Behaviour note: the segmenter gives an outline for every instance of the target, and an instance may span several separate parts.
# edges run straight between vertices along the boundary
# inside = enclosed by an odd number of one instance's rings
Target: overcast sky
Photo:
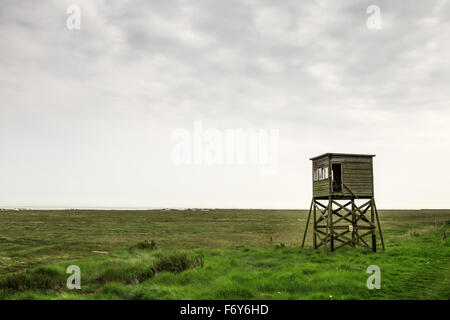
[[[270,0],[122,1],[50,1],[0,0],[0,206],[27,207],[205,207],[307,208],[311,200],[311,157],[326,152],[374,153],[375,193],[378,208],[450,208],[450,82],[450,1],[276,1]],[[274,174],[261,175],[261,164],[178,164],[174,162],[174,132],[180,129],[194,133],[196,123],[220,133],[232,128],[278,131],[278,168]],[[81,8],[81,29],[67,29],[67,8],[74,4]],[[381,29],[370,29],[367,24],[369,4],[380,7]]]

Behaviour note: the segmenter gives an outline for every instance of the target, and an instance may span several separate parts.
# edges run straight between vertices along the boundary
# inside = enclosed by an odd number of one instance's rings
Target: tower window
[[[319,181],[328,179],[329,175],[329,171],[328,167],[325,167],[321,168],[317,168],[313,170],[313,180],[315,181]]]

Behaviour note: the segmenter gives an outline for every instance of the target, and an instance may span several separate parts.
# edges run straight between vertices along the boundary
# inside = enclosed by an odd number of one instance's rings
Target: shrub
[[[90,280],[102,284],[113,282],[127,284],[140,283],[153,277],[158,273],[163,272],[180,273],[186,270],[204,266],[204,260],[202,255],[190,257],[183,253],[159,258],[155,261],[153,266],[147,266],[143,264],[129,266],[121,265],[107,268],[102,271],[103,272]],[[2,289],[15,291],[36,290],[42,291],[55,290],[64,290],[66,282],[66,275],[48,267],[40,267],[34,270],[9,275],[0,280],[0,294]]]
[[[119,267],[109,268],[104,271],[100,275],[93,279],[94,281],[102,283],[115,282],[119,282],[127,284],[144,282],[146,280],[153,277],[158,273],[163,272],[179,273],[188,269],[194,268],[199,266],[203,267],[203,256],[198,256],[190,258],[185,254],[177,254],[174,255],[157,259],[152,267],[141,266],[123,267]]]
[[[148,279],[154,276],[156,273],[155,269],[153,267],[146,270],[142,270],[138,271],[134,274],[134,278],[137,283],[139,283],[143,282]]]
[[[179,273],[184,271],[190,269],[197,267],[204,267],[204,261],[203,256],[188,257],[186,253],[176,254],[171,256],[159,258],[154,264],[154,268],[156,272],[162,272],[167,271],[165,272]]]
[[[102,283],[115,282],[119,282],[128,284],[133,283],[139,283],[145,281],[145,280],[154,276],[155,272],[153,268],[135,266],[129,267],[121,267],[109,268],[104,271],[98,276],[93,279],[94,281]]]
[[[155,250],[157,247],[156,242],[153,240],[152,239],[149,243],[146,239],[144,242],[140,242],[135,246],[139,249],[146,249]]]
[[[54,270],[45,268],[39,268],[34,271],[27,271],[20,273],[9,275],[0,281],[0,287],[11,290],[20,291],[33,289],[38,290],[45,290],[62,288],[65,282],[64,277]]]

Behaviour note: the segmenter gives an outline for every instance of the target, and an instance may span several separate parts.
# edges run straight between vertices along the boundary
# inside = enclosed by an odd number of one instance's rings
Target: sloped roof
[[[311,158],[310,159],[310,160],[314,160],[325,157],[339,156],[348,157],[375,157],[375,155],[371,154],[360,154],[342,153],[325,153],[318,156]]]

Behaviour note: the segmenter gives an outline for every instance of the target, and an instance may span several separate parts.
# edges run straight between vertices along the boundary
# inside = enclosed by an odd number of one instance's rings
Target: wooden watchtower
[[[378,228],[383,251],[384,243],[374,197],[373,168],[373,155],[358,154],[326,153],[312,158],[313,180],[313,196],[302,243],[303,248],[311,216],[313,214],[313,247],[317,249],[323,246],[327,250],[333,251],[343,246],[361,246],[375,252],[377,247],[376,230]]]

